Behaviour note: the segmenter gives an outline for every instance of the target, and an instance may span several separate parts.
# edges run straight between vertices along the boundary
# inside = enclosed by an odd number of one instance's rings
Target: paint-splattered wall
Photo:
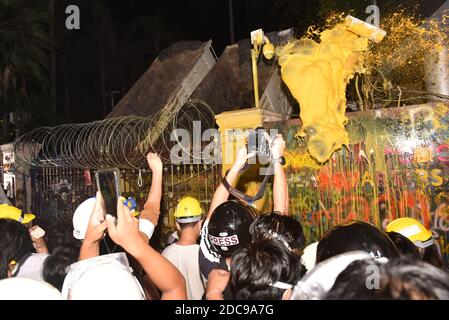
[[[348,114],[350,120],[346,127],[350,136],[350,145],[335,153],[327,163],[321,166],[308,156],[304,142],[295,136],[301,124],[294,120],[288,122],[267,124],[266,127],[277,128],[284,136],[287,142],[287,150],[286,155],[290,197],[290,211],[302,222],[309,242],[317,240],[331,226],[352,219],[364,220],[385,227],[388,222],[396,218],[405,216],[417,218],[433,231],[434,237],[438,240],[447,261],[449,259],[449,106],[434,103],[423,105],[363,112]]]

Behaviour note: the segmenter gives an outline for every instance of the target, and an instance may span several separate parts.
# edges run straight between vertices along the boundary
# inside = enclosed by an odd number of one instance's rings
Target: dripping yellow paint
[[[306,38],[291,42],[277,51],[281,68],[281,75],[293,96],[300,104],[300,115],[303,125],[299,135],[308,137],[308,153],[320,163],[326,162],[334,152],[343,146],[349,144],[349,138],[344,126],[347,121],[345,114],[346,106],[345,92],[347,83],[356,73],[364,73],[363,60],[364,52],[367,48],[367,39],[373,37],[374,30],[363,23],[355,25],[342,22],[331,29],[321,32],[319,43]],[[377,42],[380,36],[374,36]]]

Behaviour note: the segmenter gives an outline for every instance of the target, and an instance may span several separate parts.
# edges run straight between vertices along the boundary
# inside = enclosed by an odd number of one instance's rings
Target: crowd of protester
[[[117,200],[117,217],[106,214],[100,192],[83,202],[71,215],[70,227],[56,219],[46,219],[21,212],[18,208],[0,204],[0,299],[131,299],[148,300],[165,299],[188,300],[281,299],[287,300],[330,299],[449,299],[449,277],[437,243],[433,240],[431,232],[415,219],[401,218],[390,222],[384,231],[367,222],[351,221],[332,227],[319,241],[307,244],[301,223],[293,218],[289,208],[287,180],[280,160],[286,145],[281,135],[269,140],[273,169],[273,211],[266,213],[259,213],[252,205],[231,197],[228,190],[223,183],[218,186],[207,209],[196,198],[187,195],[180,200],[174,214],[177,232],[173,235],[171,244],[158,248],[151,244],[161,240],[157,231],[160,220],[162,189],[162,163],[158,155],[151,153],[146,157],[152,174],[151,189],[141,212],[131,212],[121,199]],[[230,185],[236,186],[241,170],[249,159],[255,155],[242,148],[225,178]]]

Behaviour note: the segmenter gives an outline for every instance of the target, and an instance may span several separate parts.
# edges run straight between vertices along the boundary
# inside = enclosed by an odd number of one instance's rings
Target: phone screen
[[[120,194],[119,189],[119,179],[118,174],[116,169],[112,169],[110,170],[104,170],[96,172],[97,184],[103,198],[106,213],[116,217],[117,215],[117,204],[118,198]]]

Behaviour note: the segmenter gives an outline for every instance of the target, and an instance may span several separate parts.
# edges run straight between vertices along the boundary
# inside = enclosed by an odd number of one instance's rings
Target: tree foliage
[[[0,96],[3,101],[7,101],[9,97],[13,99],[19,94],[23,96],[29,96],[33,87],[44,89],[48,88],[49,81],[48,77],[49,57],[48,15],[47,14],[46,1],[20,0],[0,0]]]

